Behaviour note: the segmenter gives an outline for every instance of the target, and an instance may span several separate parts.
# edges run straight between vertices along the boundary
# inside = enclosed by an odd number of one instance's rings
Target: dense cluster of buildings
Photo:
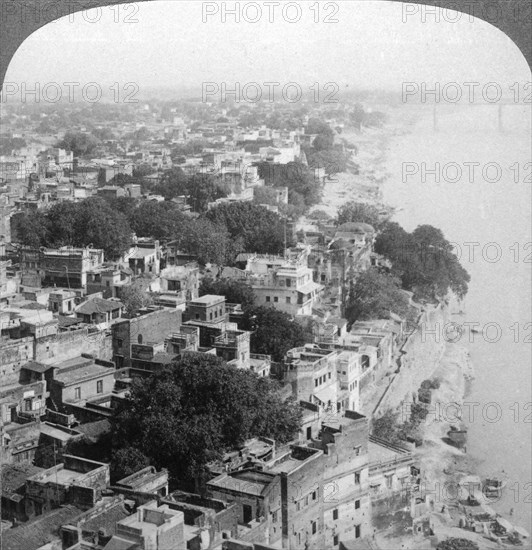
[[[395,369],[395,359],[406,336],[405,321],[392,313],[388,319],[354,323],[348,332],[342,309],[347,284],[359,273],[383,260],[373,253],[374,229],[366,224],[308,224],[298,226],[297,245],[279,256],[248,254],[238,256],[236,266],[219,269],[220,276],[249,283],[259,305],[275,308],[313,327],[313,340],[288,352],[282,362],[273,362],[270,356],[250,353],[250,332],[241,328],[242,308],[219,295],[198,295],[203,270],[191,255],[182,253],[174,244],[138,238],[119,260],[108,262],[100,249],[63,247],[35,249],[16,245],[16,214],[29,208],[45,208],[56,200],[78,200],[91,195],[141,197],[139,185],[107,185],[116,173],[130,174],[134,165],[149,165],[156,175],[176,163],[189,173],[199,170],[215,173],[233,187],[227,200],[248,200],[260,179],[253,162],[288,163],[300,157],[300,133],[260,128],[243,130],[228,122],[204,124],[192,130],[176,115],[169,126],[153,119],[148,106],[141,125],[179,143],[201,138],[214,146],[174,162],[167,147],[152,142],[139,150],[112,139],[99,158],[86,162],[61,149],[29,147],[0,160],[3,181],[0,188],[0,433],[2,541],[5,550],[180,550],[361,549],[382,526],[376,519],[401,510],[412,532],[426,535],[429,503],[419,488],[420,473],[410,450],[373,437],[368,431],[372,407],[370,388]],[[209,467],[210,476],[201,494],[170,490],[167,472],[148,467],[111,484],[109,465],[69,454],[69,444],[87,438],[95,441],[110,431],[110,420],[135,378],[150,376],[190,352],[215,355],[236,368],[279,379],[285,395],[296,399],[304,413],[301,430],[291,445],[281,446],[266,438],[255,438]],[[151,295],[154,304],[129,312],[120,298],[132,284]],[[279,202],[287,202],[286,188],[278,188]],[[234,148],[237,142],[258,146]],[[225,150],[213,147],[222,142]]]

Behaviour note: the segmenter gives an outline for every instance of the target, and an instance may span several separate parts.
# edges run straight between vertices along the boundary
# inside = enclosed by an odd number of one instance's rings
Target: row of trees
[[[416,299],[433,300],[444,298],[450,290],[461,299],[467,294],[470,277],[454,253],[452,245],[444,236],[441,230],[430,225],[420,225],[410,234],[397,223],[383,218],[378,208],[372,205],[350,201],[339,208],[337,220],[338,225],[350,222],[362,222],[372,225],[378,232],[375,244],[375,251],[389,259],[392,265],[391,274],[394,280],[373,276],[374,281],[379,282],[378,288],[387,292],[391,287],[399,285],[403,289],[413,292]],[[366,316],[364,304],[354,304],[355,309],[361,310],[363,316]],[[360,285],[367,285],[370,281],[362,280]]]
[[[127,197],[120,197],[109,202],[99,197],[92,197],[79,202],[58,202],[45,212],[22,213],[15,219],[19,243],[33,247],[86,246],[103,249],[107,258],[113,260],[121,256],[131,244],[133,232],[139,237],[148,237],[163,241],[178,240],[178,245],[184,252],[197,256],[201,264],[214,263],[221,265],[231,265],[239,252],[278,253],[283,250],[285,238],[284,222],[279,216],[263,207],[250,203],[230,203],[220,205],[195,218],[181,211],[176,204],[169,202],[141,201]]]
[[[444,236],[442,231],[430,225],[420,225],[412,233],[408,233],[398,224],[394,222],[387,222],[377,237],[375,245],[376,252],[385,256],[392,261],[392,273],[401,278],[403,288],[412,291],[417,299],[423,299],[431,301],[444,298],[450,290],[461,299],[467,294],[470,276],[461,264],[453,250],[453,246]]]

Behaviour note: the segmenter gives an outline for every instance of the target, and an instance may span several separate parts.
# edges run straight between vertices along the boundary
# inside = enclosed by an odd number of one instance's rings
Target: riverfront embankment
[[[481,549],[506,547],[500,542],[490,540],[483,535],[458,527],[467,510],[464,506],[465,488],[458,483],[469,475],[486,475],[482,464],[488,456],[481,460],[448,443],[447,432],[457,422],[454,414],[437,414],[433,411],[464,410],[464,401],[472,390],[473,366],[467,341],[462,338],[457,344],[446,340],[443,334],[424,333],[419,327],[408,339],[400,359],[400,369],[393,366],[381,381],[369,390],[363,412],[369,416],[391,409],[402,413],[423,380],[434,378],[440,379],[440,387],[433,392],[430,413],[421,428],[423,443],[415,452],[422,469],[422,480],[427,489],[434,492],[434,507],[431,517],[436,538],[456,537],[474,539]],[[340,174],[330,182],[326,182],[323,203],[317,207],[334,216],[340,206],[350,200],[375,204],[384,208],[382,189],[389,175],[387,171],[387,156],[396,141],[393,136],[404,131],[395,124],[395,128],[387,128],[351,135],[344,133],[343,137],[359,146],[358,155],[353,159],[359,166],[358,174]],[[417,540],[409,535],[397,540],[385,532],[377,535],[378,548],[404,549],[430,548],[430,542]],[[443,327],[448,320],[461,321],[450,317],[455,309],[453,303],[446,307],[442,306],[431,311],[429,306],[424,314],[426,326]],[[439,227],[441,223],[441,214],[431,219],[426,214],[422,223],[430,223]],[[510,507],[496,510],[519,525],[518,519],[510,516]],[[403,208],[402,201],[396,201],[393,206]],[[441,227],[446,235],[449,229]],[[406,217],[404,211],[398,218]],[[453,220],[450,210],[447,215]]]

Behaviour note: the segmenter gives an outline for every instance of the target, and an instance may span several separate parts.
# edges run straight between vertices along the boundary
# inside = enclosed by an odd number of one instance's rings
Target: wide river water
[[[391,175],[383,187],[383,202],[404,209],[396,213],[395,219],[409,232],[422,223],[440,227],[449,241],[455,243],[463,265],[471,275],[469,291],[463,305],[465,315],[452,317],[457,323],[478,323],[479,333],[464,332],[459,344],[469,348],[475,372],[475,378],[466,400],[470,404],[461,411],[468,426],[467,454],[481,461],[478,473],[482,475],[504,471],[510,478],[501,498],[492,507],[532,533],[532,376],[531,316],[532,228],[531,204],[532,150],[530,127],[531,106],[510,105],[503,108],[503,130],[498,129],[497,106],[444,107],[438,111],[438,130],[434,129],[432,108],[420,108],[406,134],[393,137],[389,144],[386,167]],[[439,183],[430,171],[435,169],[440,177]]]

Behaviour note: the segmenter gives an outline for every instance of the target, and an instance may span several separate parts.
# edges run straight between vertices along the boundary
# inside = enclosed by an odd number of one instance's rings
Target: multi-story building
[[[112,325],[113,360],[118,368],[130,367],[132,354],[131,350],[132,344],[156,344],[164,342],[167,337],[180,331],[183,312],[179,309],[172,309],[154,306],[138,311],[135,317],[128,319],[121,319]]]
[[[286,356],[284,364],[283,380],[292,385],[292,394],[297,401],[303,401],[313,403],[326,410],[333,411],[341,410],[341,404],[338,399],[339,390],[337,376],[337,352],[334,350],[322,349],[315,345],[309,344],[305,346],[289,350]]]
[[[229,314],[226,308],[225,297],[217,295],[205,295],[188,302],[184,318],[189,320],[183,325],[189,327],[196,327],[199,331],[199,345],[198,350],[205,352],[209,351],[224,359],[229,364],[241,368],[250,368],[250,335],[248,331],[239,330],[237,323],[228,322]]]
[[[116,526],[116,532],[106,547],[110,549],[118,549],[137,548],[141,550],[157,550],[186,549],[184,521],[184,513],[180,511],[171,509],[168,504],[159,505],[156,500],[138,507],[135,513],[127,518],[120,520]]]
[[[65,247],[55,249],[42,249],[38,251],[26,248],[22,252],[22,271],[29,274],[36,273],[40,275],[43,286],[57,286],[70,289],[86,287],[89,272],[102,266],[104,259],[104,252],[100,249]]]
[[[28,478],[26,482],[26,513],[28,517],[38,516],[64,504],[73,504],[79,508],[87,510],[94,506],[101,498],[101,493],[109,484],[110,480],[109,465],[75,456],[63,455],[63,462]]]
[[[303,548],[317,550],[338,548],[341,541],[361,538],[370,534],[371,514],[369,487],[368,423],[365,417],[353,411],[346,411],[341,415],[330,417],[324,422],[319,437],[309,442],[307,446],[295,445],[265,461],[248,461],[247,467],[221,474],[207,483],[208,492],[215,498],[237,504],[239,508],[239,524],[238,539],[244,542],[255,542],[287,549],[299,550]]]
[[[162,253],[159,241],[148,239],[138,239],[134,246],[124,256],[124,258],[134,275],[147,274],[158,275],[160,271],[160,265]]]
[[[254,255],[248,259],[245,271],[241,271],[238,275],[251,285],[257,297],[257,304],[262,305],[268,305],[292,315],[312,315],[312,309],[318,301],[323,287],[313,281],[312,270],[308,268],[307,263],[309,248],[302,250],[290,251],[286,257],[261,255]]]
[[[115,377],[114,363],[98,361],[87,357],[77,357],[72,359],[51,365],[51,374],[48,378],[50,395],[53,407],[61,409],[68,409],[68,405],[83,405],[88,401],[95,398],[100,398],[111,393],[114,389]]]

